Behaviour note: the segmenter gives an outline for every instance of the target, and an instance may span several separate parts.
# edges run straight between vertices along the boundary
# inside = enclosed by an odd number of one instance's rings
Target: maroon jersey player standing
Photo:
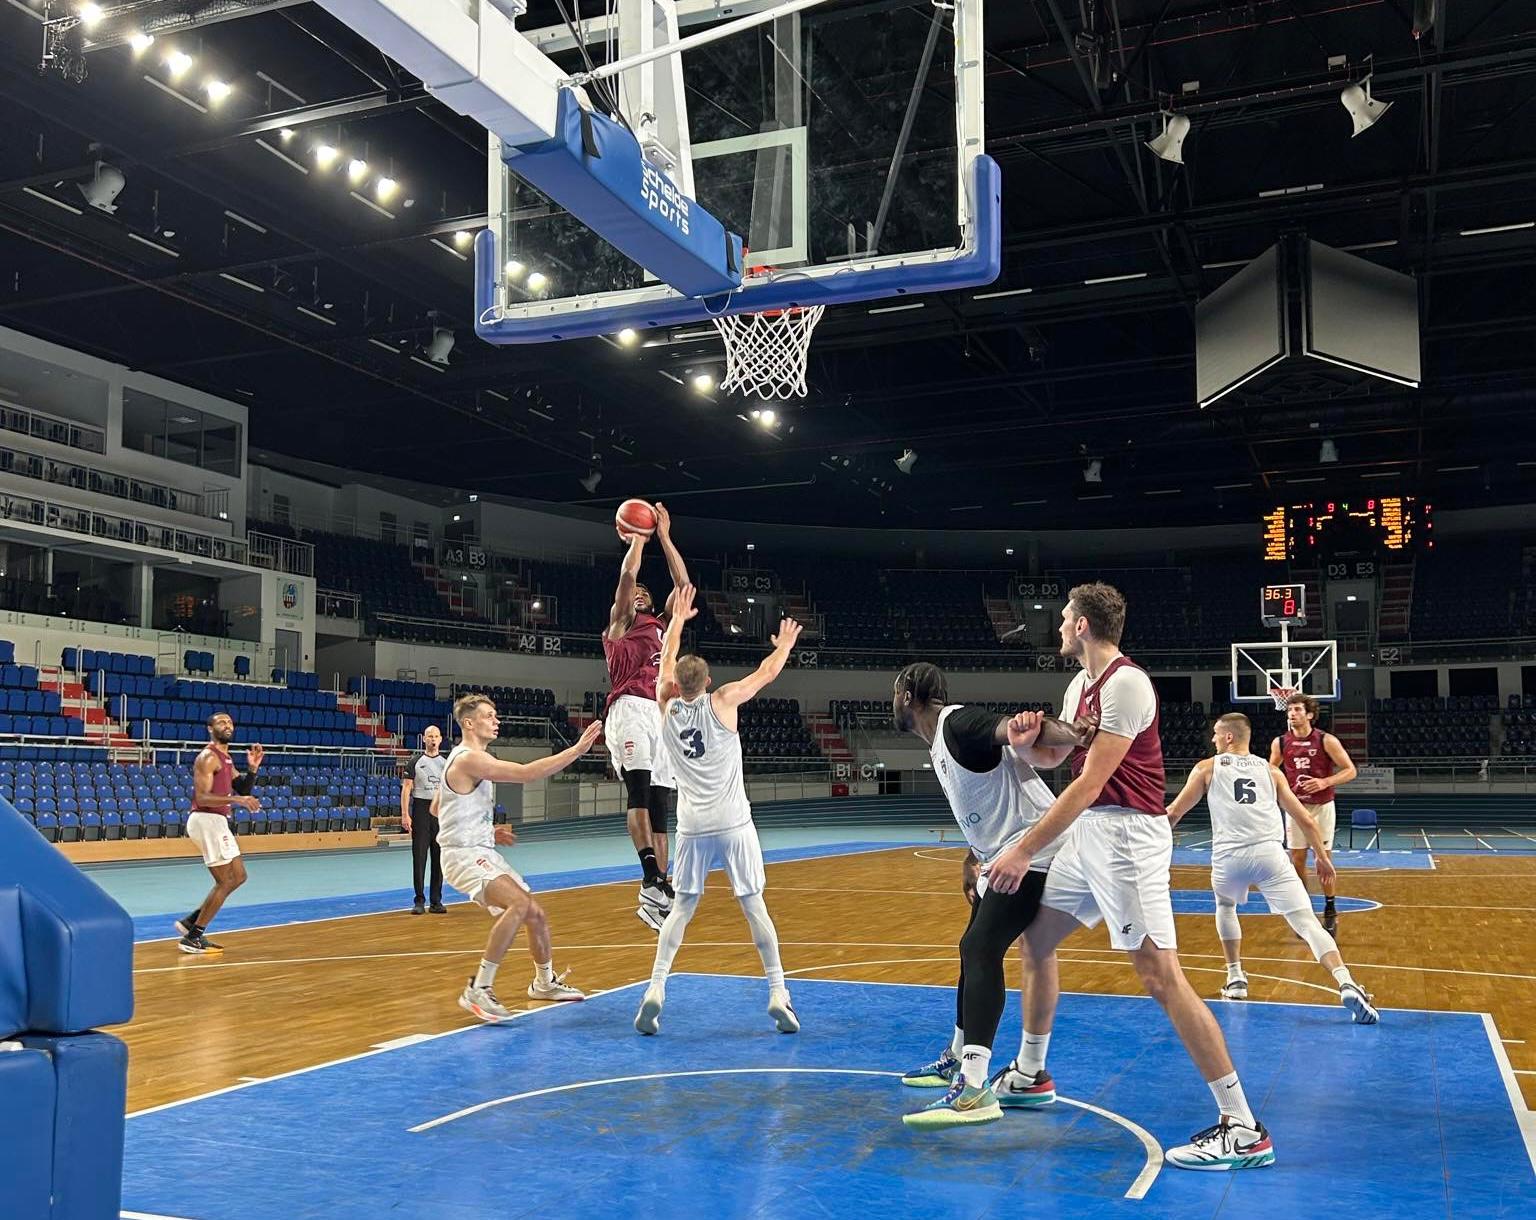
[[[1338,737],[1314,727],[1321,707],[1316,699],[1299,691],[1286,700],[1287,732],[1272,741],[1269,764],[1281,768],[1288,784],[1318,824],[1326,847],[1333,851],[1336,817],[1333,789],[1357,777],[1358,771]],[[1287,817],[1287,847],[1298,873],[1305,882],[1308,842],[1298,822]],[[1336,881],[1320,879],[1325,899],[1322,923],[1329,935],[1337,935]]]
[[[667,849],[666,826],[671,792],[676,786],[659,743],[661,719],[655,693],[665,621],[656,615],[652,593],[637,580],[646,538],[632,535],[623,563],[603,643],[611,686],[604,714],[605,736],[614,770],[626,787],[627,825],[642,868],[638,918],[658,932],[671,908],[673,891],[666,877]],[[671,537],[669,512],[658,502],[656,531],[675,589],[689,582],[685,564]]]
[[[230,813],[235,806],[257,811],[260,802],[251,794],[264,752],[262,746],[254,743],[247,751],[247,771],[238,775],[227,748],[234,735],[234,723],[230,714],[219,712],[208,717],[209,744],[198,754],[193,766],[193,805],[186,824],[186,836],[197,845],[215,883],[201,905],[174,925],[182,935],[177,948],[188,954],[221,953],[221,946],[207,939],[204,932],[229,896],[245,882],[247,874],[230,821]]]

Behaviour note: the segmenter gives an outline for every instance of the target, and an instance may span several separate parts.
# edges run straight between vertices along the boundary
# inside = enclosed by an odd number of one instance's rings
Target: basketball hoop
[[[711,318],[725,345],[726,373],[719,386],[723,392],[739,392],[765,399],[787,399],[807,396],[806,376],[811,337],[826,308],[817,304]],[[748,275],[773,274],[771,266],[750,267]]]
[[[1274,702],[1276,710],[1284,712],[1289,700],[1296,692],[1296,688],[1288,686],[1271,686],[1268,691]]]

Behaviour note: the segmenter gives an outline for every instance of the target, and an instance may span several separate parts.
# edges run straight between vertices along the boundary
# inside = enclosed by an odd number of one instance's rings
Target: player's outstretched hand
[[[803,629],[802,624],[791,618],[782,618],[777,633],[771,637],[771,641],[775,648],[791,648],[798,639]]]
[[[656,533],[659,538],[669,538],[671,521],[670,513],[661,502],[656,502],[653,506],[656,519]]]
[[[264,749],[261,744],[255,743],[248,748],[246,756],[248,770],[254,771],[259,769],[264,759]]]
[[[686,583],[675,588],[669,598],[671,618],[680,618],[685,621],[694,617],[699,613],[694,604],[697,592],[696,586]]]
[[[515,844],[516,840],[515,832],[508,826],[496,826],[493,832],[495,844],[502,846],[511,846]]]
[[[1337,872],[1330,855],[1325,855],[1317,857],[1315,865],[1317,875],[1320,882],[1325,886],[1332,887],[1336,882]]]
[[[578,742],[584,752],[590,749],[601,737],[603,726],[601,720],[593,720],[585,728]]]
[[[1026,749],[1034,745],[1040,733],[1044,718],[1044,714],[1038,711],[1021,711],[1008,721],[1007,732],[1009,745],[1016,750]]]

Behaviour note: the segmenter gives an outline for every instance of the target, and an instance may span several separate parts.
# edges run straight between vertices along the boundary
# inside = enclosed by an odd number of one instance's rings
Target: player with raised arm
[[[1271,743],[1269,763],[1282,770],[1288,784],[1319,825],[1325,846],[1331,852],[1335,836],[1336,815],[1333,790],[1357,777],[1358,771],[1338,737],[1314,727],[1321,708],[1317,699],[1297,691],[1286,702],[1287,731]],[[1305,882],[1308,839],[1296,818],[1289,819],[1286,839],[1295,872]],[[1324,878],[1319,868],[1319,880],[1325,898],[1322,926],[1332,937],[1337,931],[1334,879]]]
[[[515,836],[509,827],[494,825],[495,783],[531,783],[559,773],[587,752],[603,732],[601,721],[590,722],[574,746],[526,764],[495,758],[487,748],[499,733],[499,717],[492,699],[482,694],[466,694],[457,700],[452,711],[463,739],[449,754],[431,812],[439,819],[438,840],[441,846],[443,873],[448,883],[496,917],[479,968],[457,1000],[460,1006],[482,1021],[496,1023],[514,1015],[497,998],[492,987],[497,970],[520,928],[526,924],[536,975],[526,992],[532,1000],[582,1000],[585,995],[553,974],[551,938],[546,915],[522,877],[509,866],[495,847],[515,844]]]
[[[1248,996],[1248,982],[1240,961],[1241,927],[1236,908],[1246,900],[1250,887],[1258,888],[1272,912],[1284,917],[1338,984],[1340,1002],[1359,1024],[1375,1024],[1380,1018],[1367,993],[1354,981],[1333,940],[1315,915],[1306,888],[1285,854],[1285,809],[1294,825],[1299,826],[1316,854],[1318,876],[1331,886],[1336,873],[1318,823],[1291,790],[1279,768],[1250,752],[1251,724],[1245,715],[1233,712],[1216,719],[1212,735],[1216,756],[1199,761],[1167,811],[1172,827],[1204,796],[1209,806],[1212,829],[1212,883],[1216,904],[1215,919],[1226,962],[1227,980],[1220,992],[1224,999],[1243,1000]]]
[[[1169,1164],[1188,1169],[1227,1170],[1272,1165],[1275,1157],[1269,1134],[1250,1109],[1218,1023],[1190,985],[1179,962],[1170,888],[1172,837],[1168,822],[1157,694],[1149,676],[1118,650],[1127,608],[1122,594],[1104,583],[1074,586],[1061,616],[1061,654],[1082,664],[1063,700],[1063,713],[1098,726],[1087,747],[1038,747],[1038,729],[1009,730],[1010,744],[1017,749],[1035,745],[1046,765],[1070,755],[1073,780],[1058,795],[1049,811],[1015,844],[1000,854],[989,869],[989,884],[1007,894],[1022,886],[1035,856],[1061,836],[1037,914],[1024,936],[1033,961],[1041,964],[1072,931],[1107,921],[1111,947],[1126,952],[1146,992],[1162,1006],[1218,1105],[1219,1121],[1165,1155]],[[1025,1014],[1027,1029],[1048,1034],[1055,1015],[1043,1008]]]
[[[776,931],[764,903],[765,871],[761,847],[745,790],[737,710],[779,677],[802,628],[792,619],[783,619],[772,641],[774,649],[753,672],[710,693],[709,665],[698,655],[678,656],[684,623],[695,615],[693,586],[685,584],[675,589],[661,657],[658,696],[662,723],[661,746],[671,762],[678,789],[675,871],[676,899],[660,931],[651,979],[633,1024],[641,1034],[657,1034],[669,973],[687,925],[698,908],[710,870],[722,866],[745,916],[769,986],[768,1012],[781,1033],[796,1033],[800,1027],[785,981]]]
[[[174,924],[182,934],[177,947],[187,954],[222,953],[222,946],[206,938],[204,932],[231,894],[247,881],[247,874],[231,824],[230,810],[238,806],[254,812],[261,806],[252,793],[264,755],[263,746],[255,743],[247,749],[247,770],[237,774],[227,747],[234,737],[235,722],[227,712],[216,712],[206,721],[210,741],[196,757],[193,767],[193,801],[186,825],[186,836],[197,844],[214,885],[200,906]]]
[[[675,788],[667,758],[656,748],[660,722],[656,699],[657,673],[664,621],[655,615],[652,593],[638,579],[646,536],[621,534],[628,543],[603,640],[610,685],[605,712],[606,738],[613,767],[626,789],[627,826],[642,869],[637,917],[658,931],[674,899],[666,868],[668,793]],[[663,504],[655,504],[656,530],[675,590],[688,582],[687,566],[671,538],[671,516]]]

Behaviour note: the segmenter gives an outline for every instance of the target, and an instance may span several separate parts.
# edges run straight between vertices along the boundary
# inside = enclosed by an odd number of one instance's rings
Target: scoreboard
[[[1432,506],[1413,496],[1391,496],[1345,500],[1318,500],[1278,506],[1263,517],[1264,560],[1274,562],[1313,562],[1340,555],[1388,556],[1433,549]]]

